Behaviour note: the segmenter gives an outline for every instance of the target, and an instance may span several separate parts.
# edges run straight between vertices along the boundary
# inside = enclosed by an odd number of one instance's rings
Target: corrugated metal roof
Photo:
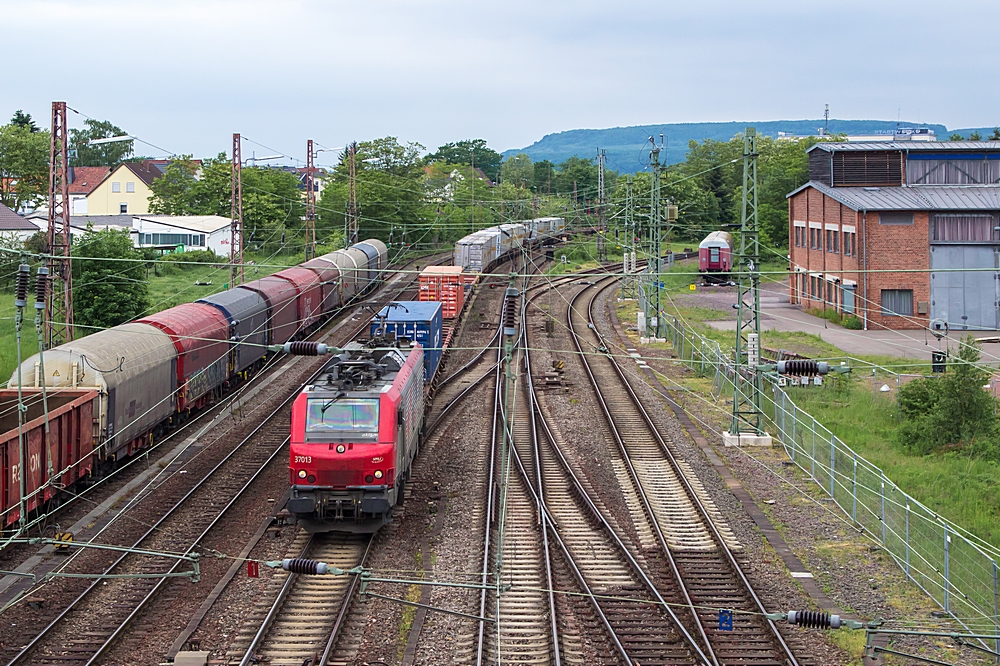
[[[996,211],[1000,210],[1000,186],[946,186],[886,187],[831,187],[821,182],[812,181],[788,195],[790,197],[808,187],[812,187],[854,210],[987,210]]]
[[[806,151],[819,150],[830,152],[853,151],[890,151],[899,150],[912,152],[925,151],[995,151],[1000,152],[1000,141],[905,141],[901,142],[891,141],[872,141],[868,142],[825,142],[817,143]]]
[[[147,221],[178,228],[202,232],[211,233],[223,228],[228,228],[231,224],[231,219],[215,215],[199,216],[144,215],[143,215],[134,215],[134,219]]]

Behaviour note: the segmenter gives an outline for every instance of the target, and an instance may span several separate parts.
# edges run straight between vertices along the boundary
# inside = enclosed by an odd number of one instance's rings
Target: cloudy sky
[[[1000,1],[975,0],[887,2],[883,0],[734,2],[730,0],[576,1],[366,0],[343,1],[245,0],[70,1],[0,0],[4,36],[0,46],[5,72],[0,85],[0,120],[22,107],[47,126],[51,100],[63,100],[84,115],[111,121],[160,148],[138,145],[139,152],[212,154],[229,148],[233,131],[264,145],[244,144],[244,155],[282,153],[304,160],[306,138],[335,149],[349,140],[392,135],[433,147],[447,141],[483,136],[498,150],[528,145],[545,134],[570,129],[671,122],[818,118],[827,102],[836,118],[906,119],[957,128],[1000,124],[1000,88],[996,81],[1000,41],[983,38],[980,28],[1000,24]],[[70,126],[80,126],[85,116],[70,114]]]

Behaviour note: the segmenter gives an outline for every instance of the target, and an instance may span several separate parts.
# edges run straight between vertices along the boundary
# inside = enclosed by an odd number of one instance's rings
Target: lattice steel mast
[[[736,266],[738,288],[736,340],[733,412],[730,434],[738,437],[741,433],[760,436],[764,434],[761,409],[761,374],[756,370],[759,363],[760,330],[759,309],[759,263],[760,259],[757,188],[757,136],[754,128],[747,127],[744,137],[741,221]]]
[[[241,138],[239,133],[233,133],[231,189],[231,252],[230,256],[231,270],[231,276],[230,289],[243,282],[244,275],[243,260],[243,223]]]
[[[47,237],[47,251],[53,284],[46,300],[45,327],[45,338],[49,348],[72,340],[74,323],[72,289],[71,236],[69,201],[67,115],[66,102],[52,102],[49,172],[49,207]]]
[[[305,179],[306,195],[306,223],[305,256],[306,260],[310,260],[316,256],[315,208],[316,204],[315,187],[315,172],[313,139],[307,142],[307,161]]]
[[[349,166],[349,196],[346,214],[346,232],[347,236],[346,241],[346,245],[351,245],[357,242],[358,232],[358,219],[360,214],[358,209],[357,198],[357,188],[356,159],[357,143],[353,142],[348,146]]]
[[[605,160],[606,156],[604,150],[598,149],[597,157],[598,163],[598,199],[597,204],[598,226],[598,232],[596,241],[597,257],[598,262],[606,262],[608,259],[607,248],[607,231],[606,208],[605,179],[604,175],[605,169]]]

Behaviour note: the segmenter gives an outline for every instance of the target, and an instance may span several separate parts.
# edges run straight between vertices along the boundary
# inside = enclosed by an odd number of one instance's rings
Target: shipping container
[[[270,343],[268,324],[268,304],[259,293],[240,287],[208,296],[197,301],[214,307],[221,311],[229,323],[229,339],[237,343],[230,348],[230,360],[231,374],[244,371],[266,355],[266,348]]]
[[[32,511],[57,492],[89,474],[93,466],[92,452],[95,444],[95,422],[99,408],[99,392],[94,389],[62,389],[47,391],[48,418],[46,418],[40,389],[27,388],[22,390],[22,399],[27,408],[23,435],[27,444],[25,455],[27,510]],[[0,478],[0,525],[6,527],[17,521],[20,515],[20,475],[21,469],[18,419],[16,410],[6,410],[0,414],[0,463],[4,472]],[[0,400],[9,405],[17,402],[19,392],[15,389],[0,390]],[[52,483],[39,493],[34,492],[48,482],[50,469]]]
[[[315,271],[299,267],[294,267],[277,272],[272,275],[289,281],[295,286],[298,293],[297,302],[298,312],[297,317],[302,330],[308,329],[322,317],[322,300],[321,281],[319,276]]]
[[[441,304],[436,302],[400,301],[393,302],[381,310],[371,324],[370,333],[372,337],[378,337],[384,334],[394,335],[397,339],[404,337],[421,344],[424,349],[424,380],[428,381],[433,377],[442,356],[442,311]]]
[[[283,344],[291,339],[299,331],[297,296],[297,288],[290,281],[277,277],[269,276],[264,278],[243,284],[239,288],[253,291],[259,293],[268,304],[268,320],[271,344]]]
[[[442,318],[447,319],[456,318],[464,305],[464,274],[462,266],[429,266],[419,275],[419,300],[427,302],[432,301],[442,302]]]
[[[340,270],[327,256],[321,256],[301,265],[310,269],[319,275],[322,282],[321,290],[322,298],[322,310],[325,315],[337,309],[341,305]]]
[[[205,303],[185,303],[137,321],[152,325],[168,334],[173,341],[177,352],[175,373],[177,398],[176,410],[181,411],[200,406],[199,402],[203,397],[207,402],[212,391],[222,385],[229,378],[229,322],[221,310]]]

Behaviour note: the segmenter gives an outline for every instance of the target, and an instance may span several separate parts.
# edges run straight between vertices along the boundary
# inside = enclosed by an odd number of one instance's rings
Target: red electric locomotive
[[[376,339],[365,343],[350,343],[343,352],[330,360],[312,385],[307,385],[293,403],[291,419],[290,467],[292,493],[286,507],[308,532],[336,531],[362,533],[375,532],[390,520],[393,507],[402,502],[404,481],[408,478],[423,420],[423,348],[403,340]]]

